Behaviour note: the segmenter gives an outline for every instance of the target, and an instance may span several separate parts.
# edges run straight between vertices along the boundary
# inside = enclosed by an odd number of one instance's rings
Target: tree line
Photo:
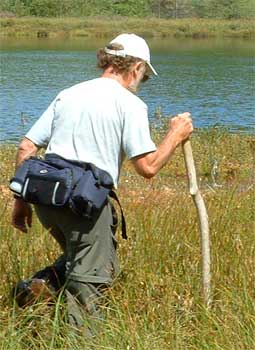
[[[76,17],[85,16],[131,16],[144,17],[151,16],[161,18],[187,18],[191,17],[204,18],[218,18],[227,19],[250,18],[255,17],[255,0],[1,0],[0,7],[0,12],[5,13],[9,12],[17,16],[32,16],[53,17],[72,16]]]

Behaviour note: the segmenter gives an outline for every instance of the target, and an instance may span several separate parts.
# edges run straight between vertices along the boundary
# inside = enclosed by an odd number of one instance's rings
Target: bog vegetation
[[[255,139],[251,136],[230,134],[227,130],[213,128],[195,133],[192,139],[193,151],[196,164],[200,188],[208,208],[211,236],[213,302],[210,310],[205,309],[202,302],[200,241],[196,211],[187,190],[185,169],[182,153],[178,149],[170,163],[153,180],[144,180],[138,176],[127,161],[123,170],[119,194],[127,219],[129,240],[124,242],[119,236],[119,253],[123,270],[109,293],[109,304],[105,306],[106,320],[98,337],[89,340],[80,338],[65,322],[65,301],[59,297],[54,306],[39,302],[35,306],[22,310],[17,308],[10,296],[11,289],[16,280],[29,276],[38,269],[52,262],[59,253],[58,247],[35,218],[29,234],[22,234],[11,227],[10,220],[12,198],[7,188],[8,180],[13,172],[15,154],[13,146],[0,146],[1,179],[0,198],[0,349],[9,350],[27,350],[48,349],[77,350],[85,349],[126,350],[246,350],[255,348],[255,280],[254,269],[255,263],[254,216],[255,190],[254,186],[255,154]],[[154,139],[160,140],[161,129],[154,132]]]
[[[115,18],[111,19],[90,17],[82,18],[63,18],[23,17],[21,18],[0,18],[0,27],[1,25],[0,37],[4,37],[49,38],[71,39],[76,37],[81,38],[111,38],[122,32],[133,32],[146,38],[150,38],[154,37],[159,38],[188,38],[201,39],[213,37],[242,38],[255,38],[255,30],[254,21],[250,19],[221,20],[217,19],[184,19],[164,19],[150,18],[146,19],[140,18]]]

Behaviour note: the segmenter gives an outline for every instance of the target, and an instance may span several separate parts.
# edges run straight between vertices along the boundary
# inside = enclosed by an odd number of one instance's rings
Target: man
[[[27,134],[20,144],[17,155],[17,167],[27,158],[36,154],[41,147],[46,148],[46,154],[55,154],[69,160],[91,163],[108,173],[117,187],[121,166],[125,156],[131,160],[137,173],[146,178],[152,178],[167,163],[174,151],[193,131],[192,122],[189,113],[183,113],[170,120],[170,128],[160,145],[156,147],[150,136],[147,111],[147,107],[136,95],[139,85],[153,75],[158,75],[150,62],[150,52],[145,40],[134,34],[120,34],[104,48],[99,50],[97,55],[98,65],[103,71],[102,77],[78,84],[61,92]],[[114,217],[111,204],[107,203],[98,218],[92,221],[74,214],[70,209],[35,205],[35,210],[41,222],[59,243],[64,253],[53,266],[60,276],[64,266],[65,276],[64,276],[70,323],[81,329],[84,324],[84,311],[93,318],[98,316],[98,302],[104,288],[110,285],[118,270],[118,262],[116,252],[116,243],[112,229]],[[32,211],[30,205],[20,199],[15,199],[13,213],[13,226],[25,233],[32,223]],[[43,282],[43,271],[34,276]]]

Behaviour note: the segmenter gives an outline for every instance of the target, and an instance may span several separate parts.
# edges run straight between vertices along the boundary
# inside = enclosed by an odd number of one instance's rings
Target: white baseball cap
[[[156,71],[153,67],[150,62],[150,51],[148,46],[145,40],[135,34],[120,34],[114,39],[109,43],[112,44],[119,44],[123,46],[123,49],[119,50],[113,50],[106,47],[104,49],[105,52],[109,54],[118,56],[122,57],[131,56],[139,58],[145,61],[147,65],[149,73],[153,73],[154,75],[158,75]]]

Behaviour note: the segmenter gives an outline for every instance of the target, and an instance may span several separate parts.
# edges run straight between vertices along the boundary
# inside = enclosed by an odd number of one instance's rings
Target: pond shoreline
[[[93,38],[104,38],[111,37],[121,32],[134,32],[146,38],[190,38],[197,39],[222,37],[233,38],[245,38],[250,39],[255,37],[255,27],[252,19],[240,20],[200,19],[190,18],[192,19],[184,19],[170,20],[155,18],[132,18],[128,17],[100,18],[96,17],[70,18],[65,17],[61,18],[23,17],[6,17],[0,19],[0,28],[1,26],[0,38],[7,37],[48,38],[72,38],[76,37]]]

